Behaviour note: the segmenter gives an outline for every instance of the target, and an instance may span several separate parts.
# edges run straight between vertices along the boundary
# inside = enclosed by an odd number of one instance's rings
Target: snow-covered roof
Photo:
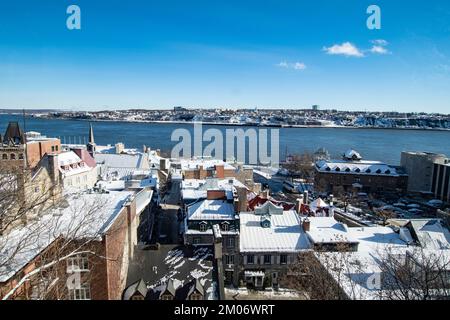
[[[348,159],[361,160],[362,158],[362,156],[357,151],[350,149],[344,153],[344,157]]]
[[[104,164],[112,168],[124,168],[145,169],[149,169],[148,158],[145,154],[140,153],[134,154],[117,154],[95,153],[95,159],[97,164]]]
[[[320,198],[319,198],[315,200],[310,204],[311,211],[315,211],[320,208],[328,208],[329,206],[325,201]]]
[[[72,151],[67,151],[69,152],[64,152],[58,155],[58,164],[59,170],[63,175],[64,177],[68,177],[90,171],[92,168],[87,165],[76,153]]]
[[[449,230],[442,225],[441,220],[437,219],[414,219],[409,221],[410,222],[417,236],[420,243],[424,248],[437,250],[450,249],[450,234]]]
[[[300,225],[300,218],[295,211],[284,211],[283,214],[279,214],[270,216],[270,227],[261,227],[261,215],[257,215],[253,213],[240,213],[240,252],[298,252],[302,250],[306,250],[310,248],[310,244],[306,235]]]
[[[187,170],[194,170],[199,168],[199,166],[203,166],[204,171],[205,170],[214,168],[216,166],[224,166],[224,169],[237,169],[228,163],[222,160],[216,159],[197,159],[193,158],[195,159],[180,159],[180,162],[182,170],[186,171]]]
[[[345,174],[377,175],[381,175],[398,176],[399,174],[395,168],[386,164],[382,162],[376,161],[357,161],[335,160],[321,160],[316,162],[316,169],[320,172],[328,173],[326,172]]]
[[[225,200],[203,200],[194,203],[188,207],[188,220],[235,220],[235,212],[233,203],[229,202]]]
[[[310,222],[310,229],[307,233],[311,241],[316,244],[325,243],[355,243],[359,242],[348,232],[348,227],[344,224],[338,222],[332,217],[307,217]]]
[[[95,238],[107,232],[121,211],[127,199],[135,192],[123,191],[100,194],[79,193],[66,195],[67,206],[51,210],[36,221],[20,228],[15,229],[7,234],[0,237],[0,282],[6,281],[35,257],[58,237],[74,239],[79,238]],[[19,249],[17,253],[14,252]]]
[[[233,192],[235,192],[237,188],[242,188],[249,189],[238,180],[234,178],[224,179],[218,179],[212,178],[203,180],[201,179],[185,179],[183,182],[182,180],[181,191],[183,199],[199,199],[206,198],[208,190],[222,190],[226,191],[227,198],[232,200],[233,196]]]
[[[81,158],[72,151],[67,151],[69,152],[64,152],[59,154],[58,157],[58,162],[59,166],[62,166],[76,164],[81,162],[82,161]]]

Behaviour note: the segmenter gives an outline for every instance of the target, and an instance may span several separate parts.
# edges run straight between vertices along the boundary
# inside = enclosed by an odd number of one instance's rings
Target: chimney
[[[309,203],[309,195],[308,191],[304,191],[303,196],[303,200],[304,204],[308,205]]]
[[[239,212],[246,212],[247,210],[248,205],[247,196],[247,189],[245,188],[240,187],[236,187],[237,197],[239,201]]]
[[[297,213],[300,214],[301,212],[301,207],[303,203],[303,195],[300,195],[300,197],[296,199],[296,201],[295,208]]]
[[[59,183],[59,170],[58,155],[56,154],[47,154],[47,160],[48,158],[47,167],[48,171],[52,181],[54,185],[58,185]]]
[[[120,154],[124,151],[124,147],[125,147],[123,143],[119,142],[120,143],[115,144],[115,150],[116,154]]]
[[[240,212],[239,208],[240,210],[240,205],[239,200],[240,199],[236,198],[234,200],[234,209],[235,213],[239,213]]]
[[[226,199],[226,192],[223,190],[207,190],[207,200],[222,200]]]
[[[302,223],[303,230],[306,232],[309,232],[310,230],[310,220],[307,218],[305,218]]]
[[[260,192],[260,197],[266,199],[268,199],[270,194],[269,189],[265,189],[265,190]]]
[[[167,169],[166,166],[166,159],[160,159],[160,170],[165,171]]]

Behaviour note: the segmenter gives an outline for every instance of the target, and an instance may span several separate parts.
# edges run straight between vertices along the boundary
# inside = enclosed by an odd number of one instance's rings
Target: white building
[[[68,151],[62,153],[58,155],[58,168],[60,173],[62,184],[65,189],[89,189],[93,188],[97,181],[97,169],[94,163],[92,157],[92,162],[82,160],[74,151]],[[82,156],[90,156],[87,152],[83,152]]]
[[[269,285],[277,286],[280,275],[287,272],[290,265],[296,261],[299,253],[310,249],[310,242],[306,234],[301,227],[301,220],[298,214],[294,211],[283,211],[283,207],[279,207],[268,201],[260,207],[256,208],[255,212],[243,213],[240,214],[240,253],[242,261],[242,265],[240,278],[244,280],[246,284],[258,288],[262,288],[265,282]]]

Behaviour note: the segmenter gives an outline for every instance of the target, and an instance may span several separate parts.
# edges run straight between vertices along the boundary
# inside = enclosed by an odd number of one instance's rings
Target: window
[[[91,299],[91,295],[89,285],[87,284],[83,284],[77,289],[69,289],[69,296],[70,300],[89,300]]]
[[[85,254],[80,254],[75,256],[67,258],[67,269],[69,272],[78,271],[89,271],[89,265],[88,256]]]
[[[23,160],[24,158],[24,156],[21,152],[19,155],[19,160]]]
[[[193,240],[193,244],[196,245],[200,244],[201,242],[201,237],[194,237]]]
[[[227,238],[227,247],[230,248],[234,248],[235,246],[235,239],[231,237]]]
[[[283,254],[281,255],[280,256],[280,264],[287,264],[287,255]]]
[[[233,265],[234,263],[234,255],[224,255],[224,260],[226,265]]]
[[[11,155],[10,153],[10,158],[11,160],[15,160],[16,159],[16,155],[12,153]]]
[[[55,146],[51,146],[51,151],[54,152],[55,150]]]
[[[203,300],[202,295],[198,293],[193,293],[192,295],[191,293],[190,300]]]
[[[55,149],[57,152],[59,149],[59,148],[56,144]]]
[[[144,300],[144,297],[142,295],[138,294],[133,296],[132,296],[131,300]]]
[[[208,226],[206,222],[201,222],[200,225],[200,231],[204,232],[207,231]]]
[[[222,224],[222,230],[225,231],[229,231],[229,223],[225,222],[223,223]]]
[[[173,296],[169,294],[165,294],[161,296],[161,300],[173,300]]]
[[[3,160],[7,160],[8,158],[7,154],[3,154],[2,157]]]
[[[35,193],[38,193],[40,189],[39,186],[36,186],[34,189]]]
[[[271,264],[271,255],[264,255],[264,264]]]
[[[248,255],[247,258],[247,264],[254,264],[254,255]]]

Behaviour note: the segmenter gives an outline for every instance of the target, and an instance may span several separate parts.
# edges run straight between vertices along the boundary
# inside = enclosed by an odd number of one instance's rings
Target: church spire
[[[89,137],[89,144],[95,144],[93,129],[92,125],[90,122]]]
[[[90,122],[89,135],[89,140],[87,146],[87,151],[89,152],[92,157],[94,157],[96,150],[96,146],[94,138],[93,128],[91,123]]]

